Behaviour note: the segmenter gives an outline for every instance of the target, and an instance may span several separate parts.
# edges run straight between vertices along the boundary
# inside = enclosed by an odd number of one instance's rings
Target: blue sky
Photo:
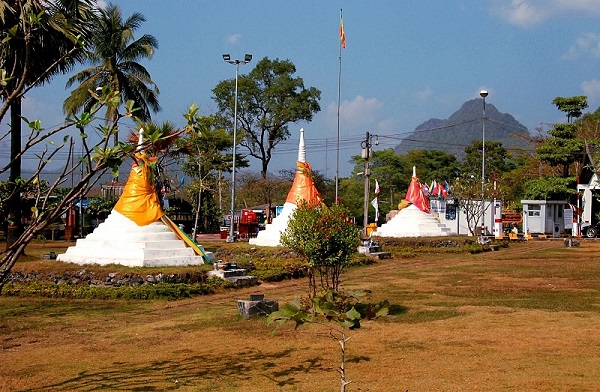
[[[600,0],[462,0],[302,1],[255,0],[251,1],[147,0],[116,1],[126,17],[137,11],[148,19],[138,32],[152,34],[158,39],[159,48],[152,60],[144,63],[159,87],[162,111],[155,115],[155,121],[172,121],[179,125],[184,123],[182,115],[194,101],[206,115],[213,113],[212,90],[220,81],[235,77],[235,67],[222,61],[222,53],[230,53],[233,58],[243,58],[245,53],[253,54],[254,61],[239,68],[244,75],[263,57],[287,59],[293,62],[307,87],[313,86],[321,90],[321,110],[310,123],[291,125],[292,137],[277,148],[270,170],[295,169],[295,155],[300,127],[304,127],[307,144],[307,159],[315,169],[333,177],[335,173],[336,118],[338,93],[339,19],[342,8],[348,47],[342,50],[340,129],[341,135],[340,176],[348,176],[351,170],[350,156],[360,154],[360,142],[367,131],[379,136],[380,148],[391,148],[428,118],[447,118],[467,100],[478,97],[481,89],[489,90],[487,102],[510,114],[531,130],[543,124],[565,121],[551,102],[555,96],[587,95],[591,112],[600,106]],[[32,92],[24,104],[25,117],[41,118],[47,127],[63,122],[62,101],[66,98],[65,77],[57,77],[51,83]]]

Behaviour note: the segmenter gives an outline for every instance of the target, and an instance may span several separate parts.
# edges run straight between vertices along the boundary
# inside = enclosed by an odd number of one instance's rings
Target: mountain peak
[[[476,140],[482,140],[483,98],[476,98],[463,103],[461,108],[445,119],[432,118],[422,123],[394,149],[396,153],[404,154],[411,150],[441,150],[456,155],[459,159],[464,157],[464,148]],[[530,136],[527,128],[521,124],[511,115],[507,113],[502,113],[492,104],[486,102],[486,124],[486,141],[494,141],[501,142],[506,149],[527,149],[531,147],[524,136]]]

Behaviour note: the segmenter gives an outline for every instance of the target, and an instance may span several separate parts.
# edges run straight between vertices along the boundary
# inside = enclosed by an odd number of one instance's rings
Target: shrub
[[[317,288],[315,276],[315,272],[319,276],[321,289],[338,291],[341,274],[347,266],[360,241],[359,231],[348,218],[347,210],[341,205],[335,205],[328,209],[323,205],[315,207],[305,202],[300,204],[291,217],[286,230],[282,235],[281,240],[282,244],[293,250],[305,258],[309,279],[309,294],[316,295]]]

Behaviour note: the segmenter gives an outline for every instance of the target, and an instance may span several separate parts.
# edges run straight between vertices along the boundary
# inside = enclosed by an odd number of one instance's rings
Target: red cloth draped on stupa
[[[406,195],[405,199],[399,204],[398,209],[400,210],[406,207],[411,204],[413,204],[422,211],[428,213],[430,210],[430,206],[429,199],[426,197],[424,195],[417,177],[413,176]]]

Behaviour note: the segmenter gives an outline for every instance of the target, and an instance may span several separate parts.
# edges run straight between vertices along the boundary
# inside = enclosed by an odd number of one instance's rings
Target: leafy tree
[[[395,153],[392,148],[384,150],[374,150],[369,161],[370,169],[371,173],[370,178],[370,187],[374,192],[375,180],[379,183],[381,192],[379,200],[380,206],[380,216],[384,217],[389,210],[396,208],[397,203],[393,200],[395,191],[401,193],[407,189],[411,177],[404,175],[407,165],[403,156]],[[351,215],[356,217],[360,222],[364,222],[364,158],[358,155],[351,158],[354,163],[354,168],[351,176],[340,180],[339,185],[339,193],[342,203],[348,208]]]
[[[539,168],[539,162],[534,156],[525,154],[513,159],[516,167],[509,171],[497,174],[497,183],[496,194],[497,198],[503,200],[504,208],[509,209],[516,209],[524,195],[526,188],[525,184],[527,180],[538,177],[537,173]],[[492,187],[489,191],[493,191],[493,182]]]
[[[349,215],[355,217],[357,222],[363,222],[364,214],[364,177],[361,175],[352,175],[347,178],[340,178],[338,186],[338,191],[341,202],[348,210]],[[386,184],[382,185],[387,188]]]
[[[247,75],[238,76],[238,95],[237,118],[240,145],[246,148],[251,156],[261,161],[261,174],[263,179],[267,178],[268,167],[272,157],[273,150],[279,143],[288,139],[290,135],[289,124],[301,121],[311,121],[314,113],[320,111],[319,101],[321,92],[314,87],[305,88],[302,77],[294,77],[296,66],[288,60],[271,60],[266,57],[257,63],[256,67]],[[214,100],[218,104],[219,113],[228,123],[228,128],[233,130],[235,93],[235,79],[220,82],[213,90]],[[264,202],[270,206],[272,201],[266,193]]]
[[[281,237],[281,243],[303,256],[306,260],[309,272],[309,294],[314,297],[317,291],[316,274],[319,278],[319,286],[324,290],[338,291],[341,275],[347,266],[351,257],[356,251],[360,239],[358,230],[348,219],[347,210],[341,205],[335,204],[330,208],[309,205],[305,202],[298,206],[291,217],[286,230]]]
[[[92,219],[100,219],[104,220],[110,214],[118,200],[118,198],[114,197],[103,198],[105,197],[96,197],[88,198],[88,205],[86,209],[86,214]]]
[[[455,180],[452,185],[452,194],[456,199],[458,203],[458,208],[465,213],[465,219],[471,235],[475,235],[475,229],[482,218],[481,197],[481,178],[474,175],[467,174],[463,174]]]
[[[115,147],[109,147],[109,139],[117,130],[118,120],[125,116],[132,117],[134,111],[133,102],[129,101],[125,106],[126,112],[118,117],[116,122],[97,127],[96,132],[102,136],[96,144],[90,145],[85,129],[91,125],[95,114],[105,105],[110,105],[120,101],[119,93],[110,91],[106,96],[96,96],[99,100],[98,104],[92,107],[90,112],[85,112],[79,117],[74,116],[68,119],[64,125],[52,130],[45,130],[38,120],[28,123],[31,129],[30,136],[21,154],[28,152],[33,147],[43,147],[43,151],[38,154],[39,160],[38,165],[31,179],[22,181],[22,188],[33,186],[37,188],[33,197],[40,201],[38,213],[34,215],[32,222],[10,243],[1,255],[0,264],[0,291],[6,280],[9,273],[29,242],[45,229],[49,225],[67,211],[74,201],[80,198],[99,181],[102,175],[111,169],[115,172],[126,157],[133,153],[136,146],[123,143]],[[36,186],[41,182],[37,179],[52,159],[62,150],[66,149],[67,158],[56,180],[47,187]],[[62,198],[55,202],[51,201],[50,195],[71,177],[72,173],[80,171],[84,173],[80,182],[74,185]],[[75,138],[67,135],[60,138],[68,127],[75,127],[80,131],[79,137],[83,152],[82,156],[75,165],[71,165],[75,142]],[[4,167],[0,174],[8,168]]]
[[[424,180],[446,181],[450,182],[456,177],[459,170],[457,160],[455,155],[441,150],[411,150],[404,156],[405,166],[405,170],[403,176],[406,182],[406,190],[412,176],[412,167],[416,166],[418,177]]]
[[[557,123],[548,133],[551,137],[547,138],[536,150],[538,157],[544,162],[552,166],[562,166],[562,177],[569,177],[569,168],[571,164],[582,159],[583,154],[584,144],[582,140],[576,138],[577,134],[578,125],[572,122],[573,119],[581,116],[583,110],[588,106],[586,97],[580,96],[567,98],[557,97],[552,101],[559,109],[567,114],[568,123]]]
[[[289,177],[287,173],[281,176],[273,177],[265,179],[257,172],[246,171],[237,177],[238,185],[236,196],[240,199],[244,208],[247,208],[264,204],[264,200],[265,194],[268,194],[273,203],[277,205],[283,205],[286,199],[293,181]]]
[[[325,174],[318,170],[312,171],[312,176],[315,186],[319,191],[324,203],[327,205],[331,205],[336,203],[336,186],[335,179],[325,177]]]
[[[570,165],[575,162],[581,160],[584,149],[584,144],[582,140],[576,138],[577,130],[577,124],[572,123],[566,124],[555,124],[553,129],[547,132],[552,136],[544,141],[536,150],[539,159],[552,166],[558,166],[562,167],[562,177],[569,177]]]
[[[588,107],[587,98],[586,96],[574,96],[565,98],[563,97],[555,97],[552,102],[557,108],[559,110],[567,114],[567,119],[570,124],[574,118],[579,118],[582,114],[583,110]]]
[[[199,116],[197,107],[194,103],[186,117],[190,130],[185,138],[181,140],[181,145],[188,153],[182,166],[182,171],[193,181],[188,188],[192,197],[192,204],[195,209],[195,222],[193,232],[193,237],[198,231],[198,227],[205,231],[212,231],[218,229],[220,222],[219,218],[222,214],[215,201],[216,197],[221,192],[222,172],[231,171],[231,154],[226,154],[232,143],[232,138],[220,124],[217,117],[211,116]],[[243,157],[239,155],[236,159],[236,167],[247,167],[249,162]]]
[[[578,138],[583,139],[585,146],[585,154],[590,155],[591,159],[588,166],[596,174],[600,173],[600,167],[598,164],[600,161],[600,147],[600,107],[594,112],[583,115],[579,121]]]
[[[501,142],[485,141],[485,180],[489,182],[493,179],[494,173],[499,174],[508,172],[514,169],[518,166],[518,161],[513,158],[511,153],[503,146]],[[482,141],[473,141],[473,143],[465,148],[465,156],[461,166],[462,174],[478,176],[481,180],[482,158]]]
[[[559,199],[567,199],[575,193],[572,187],[577,180],[570,175],[570,168],[575,162],[579,167],[583,162],[585,142],[578,138],[579,123],[571,121],[582,116],[582,112],[587,106],[587,99],[583,96],[576,96],[567,98],[557,97],[551,102],[559,109],[567,114],[568,123],[555,123],[552,129],[548,131],[549,137],[542,141],[536,149],[537,156],[540,161],[552,167],[561,168],[561,175],[537,178],[525,182],[526,194],[529,198],[536,196],[542,199],[554,198]]]
[[[570,177],[548,176],[546,177],[540,177],[527,181],[524,191],[524,196],[526,199],[537,200],[558,200],[567,199],[571,196],[576,194],[576,177]]]
[[[578,138],[582,139],[586,141],[593,141],[600,140],[600,107],[595,112],[586,114],[581,117],[580,122],[580,126],[577,134]]]
[[[529,175],[528,171],[522,172],[526,162],[521,156],[516,157],[504,147],[501,142],[485,141],[485,148],[486,152],[485,159],[485,170],[483,194],[484,199],[492,199],[494,192],[494,177],[497,183],[496,197],[505,200],[519,198],[521,193],[511,193],[516,189],[520,191],[523,180]],[[460,166],[460,172],[452,184],[452,195],[457,198],[459,206],[464,213],[471,234],[475,235],[475,228],[482,219],[481,199],[482,195],[482,142],[476,140],[470,145],[465,148],[465,157]]]
[[[8,207],[20,226],[19,191],[17,185],[21,176],[22,136],[21,102],[24,95],[33,88],[49,81],[56,74],[68,72],[75,64],[83,59],[83,55],[81,42],[83,38],[89,37],[91,25],[94,19],[90,1],[67,0],[51,1],[28,0],[11,2],[1,1],[0,6],[0,18],[2,25],[0,32],[0,98],[3,102],[0,112],[0,123],[10,108],[11,155],[9,181],[15,186],[7,203]],[[7,241],[8,245],[20,232],[23,227],[17,226]]]
[[[151,119],[151,111],[156,112],[160,109],[157,97],[159,92],[148,71],[138,61],[145,59],[150,59],[158,45],[157,40],[151,35],[146,34],[135,41],[134,33],[145,20],[142,14],[136,13],[124,20],[118,6],[110,4],[107,8],[99,10],[99,18],[95,24],[88,55],[89,62],[92,66],[77,73],[67,80],[67,88],[78,82],[79,84],[65,101],[63,107],[67,115],[78,113],[82,110],[87,111],[95,102],[92,92],[99,88],[109,86],[114,91],[120,91],[121,104],[132,100],[139,111],[136,116],[142,120],[147,121]],[[117,117],[119,105],[107,107],[106,119],[112,121]],[[118,141],[118,135],[114,134],[116,146]]]

